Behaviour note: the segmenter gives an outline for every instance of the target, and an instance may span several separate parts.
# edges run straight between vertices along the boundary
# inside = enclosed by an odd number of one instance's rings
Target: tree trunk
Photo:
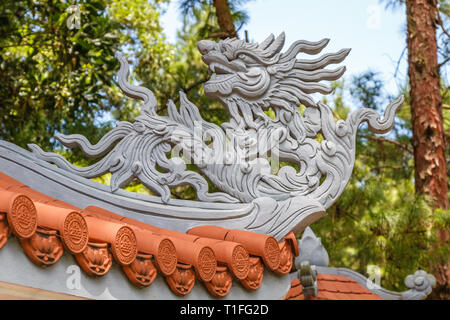
[[[407,38],[411,104],[411,110],[413,134],[412,141],[414,152],[415,176],[415,185],[416,193],[428,196],[434,208],[448,209],[448,190],[445,153],[445,140],[443,124],[442,103],[440,92],[440,76],[437,56],[436,25],[436,17],[438,10],[436,0],[406,0],[407,20]],[[448,294],[449,284],[449,274],[448,263],[444,263],[435,270],[438,286],[435,292],[439,292],[440,296]],[[448,242],[448,231],[444,231],[439,234],[441,241]]]
[[[233,37],[237,37],[237,33],[234,25],[230,8],[227,0],[214,0],[213,2],[216,12],[216,18],[217,16],[219,26],[222,32],[220,35],[221,38]]]

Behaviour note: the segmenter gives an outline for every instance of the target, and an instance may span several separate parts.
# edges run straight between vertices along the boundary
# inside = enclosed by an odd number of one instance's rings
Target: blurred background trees
[[[178,100],[180,89],[197,105],[203,118],[219,125],[230,118],[222,106],[204,97],[202,83],[208,79],[207,70],[196,47],[198,40],[206,38],[217,40],[240,33],[251,14],[243,9],[244,0],[178,0],[179,11],[183,14],[183,27],[179,30],[176,44],[168,43],[159,20],[169,0],[77,0],[82,18],[79,28],[68,28],[67,20],[73,13],[69,8],[74,3],[66,1],[17,0],[0,2],[0,138],[25,147],[29,143],[36,143],[48,150],[56,149],[80,165],[89,163],[80,152],[63,149],[53,138],[55,133],[81,133],[94,143],[119,120],[131,120],[139,114],[139,102],[124,98],[115,81],[119,66],[113,55],[117,49],[126,54],[133,67],[131,81],[151,88],[159,102],[159,114],[167,115],[166,106],[168,99]],[[396,7],[408,14],[408,24],[405,28],[405,45],[408,49],[410,79],[417,79],[410,73],[427,70],[430,78],[418,77],[434,87],[417,93],[424,85],[410,83],[408,78],[398,94],[405,94],[406,102],[398,113],[394,130],[387,136],[376,136],[363,127],[357,138],[357,155],[353,175],[343,195],[328,211],[328,215],[311,226],[329,251],[332,266],[348,267],[365,275],[372,266],[381,266],[382,286],[395,290],[405,290],[404,277],[420,268],[442,277],[434,298],[448,298],[448,264],[449,258],[448,231],[450,227],[448,199],[450,140],[450,94],[446,80],[439,77],[439,68],[448,62],[449,38],[446,29],[450,12],[446,1],[388,0],[386,5]],[[333,108],[336,119],[345,119],[352,109],[342,96],[348,91],[355,106],[372,108],[381,112],[393,97],[386,94],[383,82],[375,70],[369,70],[348,80],[334,83],[335,93],[323,99]],[[421,24],[414,20],[412,6],[423,1],[435,9],[429,9],[428,23],[436,32],[436,55],[433,67],[427,59],[414,58],[415,52],[410,33],[420,36],[410,23]],[[195,192],[190,187],[179,187],[172,190],[174,198],[195,199]],[[421,160],[436,164],[441,173],[417,167]],[[440,178],[441,191],[428,192],[427,185]],[[428,114],[433,110],[433,120],[417,120],[417,113]],[[138,192],[150,192],[137,183],[133,183],[128,189]],[[421,143],[432,149],[429,160],[419,147]],[[427,137],[437,143],[437,147],[428,141],[420,142],[427,130],[433,132]],[[108,175],[96,180],[108,184]],[[433,157],[441,151],[439,162]],[[425,131],[415,131],[422,124]],[[424,183],[418,181],[423,175]]]
[[[447,164],[446,151],[446,140],[444,130],[443,99],[441,92],[441,83],[440,68],[448,62],[449,35],[446,29],[449,17],[449,1],[433,0],[385,0],[388,6],[404,6],[407,20],[406,27],[406,38],[408,57],[409,98],[412,134],[411,138],[414,160],[414,178],[416,195],[425,197],[428,203],[436,210],[445,210],[449,208]],[[441,295],[450,299],[450,262],[447,258],[434,266],[434,273],[437,279],[438,286],[434,293],[436,297]],[[440,242],[444,245],[449,245],[450,235],[449,227],[435,230]]]
[[[48,146],[55,142],[52,138],[55,132],[75,132],[81,129],[97,139],[103,125],[97,120],[106,111],[111,109],[108,99],[107,87],[111,82],[116,65],[113,51],[119,47],[120,25],[102,14],[106,9],[105,1],[91,1],[83,3],[82,12],[95,22],[82,25],[79,30],[69,30],[66,25],[68,4],[57,1],[28,1],[2,1],[0,5],[0,68],[2,84],[0,91],[0,137],[23,146],[30,142]]]

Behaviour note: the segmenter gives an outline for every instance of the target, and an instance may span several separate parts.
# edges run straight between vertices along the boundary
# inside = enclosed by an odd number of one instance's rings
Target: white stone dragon
[[[356,133],[360,124],[366,120],[372,132],[385,133],[393,128],[395,111],[403,102],[403,96],[390,103],[382,119],[374,110],[366,108],[354,112],[345,120],[335,121],[330,106],[314,100],[312,93],[330,94],[333,88],[320,82],[340,79],[345,71],[345,66],[330,71],[326,66],[342,62],[349,53],[349,49],[322,55],[315,59],[297,59],[298,54],[317,55],[329,44],[328,38],[317,42],[295,41],[286,52],[281,52],[285,41],[284,32],[276,38],[272,35],[260,43],[250,43],[234,38],[217,42],[206,40],[199,41],[198,47],[211,75],[203,87],[207,96],[220,102],[230,113],[231,119],[221,127],[203,120],[196,106],[181,91],[179,108],[170,100],[168,104],[168,116],[157,115],[157,101],[149,89],[128,84],[128,63],[120,54],[116,55],[121,65],[118,76],[120,89],[129,97],[142,100],[141,114],[132,122],[121,122],[94,146],[82,135],[56,135],[57,139],[67,148],[79,147],[87,157],[102,159],[89,167],[76,167],[58,154],[45,152],[35,145],[28,145],[37,158],[56,164],[60,168],[86,178],[98,177],[108,172],[112,173],[111,192],[126,186],[136,178],[166,203],[173,202],[170,189],[180,185],[191,185],[196,189],[198,202],[221,203],[259,203],[259,207],[268,207],[264,222],[258,221],[258,225],[266,224],[271,219],[288,219],[303,206],[313,202],[324,210],[339,198],[349,180],[354,165]],[[268,160],[275,159],[295,164],[299,170],[289,165],[281,167],[275,175]],[[187,170],[185,159],[191,159],[199,171]],[[210,193],[207,179],[222,192]],[[275,218],[275,212],[290,211],[290,215]],[[276,116],[271,117],[265,112],[271,108]],[[300,103],[306,107],[302,114],[299,110]],[[174,149],[184,157],[174,155]],[[282,222],[271,221],[277,226]]]

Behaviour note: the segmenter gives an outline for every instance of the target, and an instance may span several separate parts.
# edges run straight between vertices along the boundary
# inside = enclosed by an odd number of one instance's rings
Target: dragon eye
[[[240,53],[237,55],[237,59],[238,58],[243,62],[247,64],[251,64],[255,63],[254,59],[246,54],[244,53]]]

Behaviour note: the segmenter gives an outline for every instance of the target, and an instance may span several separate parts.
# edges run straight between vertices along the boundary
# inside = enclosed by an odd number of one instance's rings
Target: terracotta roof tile
[[[280,249],[277,241],[271,236],[239,230],[232,230],[214,226],[200,226],[192,229],[188,231],[188,234],[211,238],[214,239],[242,243],[249,252],[250,254],[261,257],[267,267],[271,270],[276,270],[280,265]]]
[[[37,228],[37,212],[33,201],[26,195],[5,190],[6,189],[0,189],[0,212],[6,213],[7,220],[10,230],[20,239],[24,239],[32,237],[35,233]]]
[[[88,275],[93,276],[102,276],[106,274],[110,269],[113,261],[111,252],[108,249],[108,243],[103,243],[89,242],[85,250],[81,253],[75,255],[75,257],[80,266]]]
[[[157,275],[158,271],[152,261],[153,256],[148,254],[139,253],[133,263],[128,266],[124,266],[122,267],[129,280],[135,285],[141,288],[147,287],[151,285],[155,279]],[[176,263],[173,269],[175,270],[171,274],[175,271]]]
[[[337,295],[336,293],[327,291],[319,291],[318,296],[319,299],[328,300],[348,300],[348,298],[346,294],[341,294]],[[341,297],[341,299],[338,298]],[[314,300],[313,298],[312,300]]]
[[[88,214],[93,215],[106,220],[117,221],[121,221],[124,217],[114,213],[102,208],[95,206],[89,206],[84,209],[84,211]]]
[[[263,279],[264,266],[261,258],[252,256],[250,258],[250,269],[247,278],[240,280],[241,284],[246,288],[250,290],[257,290],[261,286]]]
[[[348,281],[340,277],[336,275],[322,274],[318,274],[317,276],[318,280],[333,281]]]
[[[264,268],[283,274],[289,273],[298,250],[296,239],[292,233],[279,242],[270,236],[244,231],[208,226],[194,228],[187,233],[182,233],[149,225],[140,221],[134,220],[95,206],[90,206],[82,209],[41,193],[0,172],[0,249],[5,245],[11,233],[18,238],[25,253],[31,261],[40,266],[47,266],[57,263],[65,249],[74,256],[81,267],[89,276],[102,276],[108,273],[114,261],[119,264],[130,281],[135,285],[142,288],[152,284],[158,273],[165,277],[170,288],[178,295],[186,295],[191,291],[198,279],[214,297],[223,297],[230,293],[234,277],[248,290],[256,290],[262,285]],[[301,285],[296,286],[301,292]]]
[[[302,287],[299,279],[296,279],[291,282],[291,288],[287,296],[286,297],[287,300],[298,300],[295,298],[297,298],[301,295],[303,298],[302,291]]]
[[[7,221],[6,213],[0,213],[0,250],[6,244],[10,231]]]
[[[338,288],[337,290],[337,285],[341,285],[342,283],[335,281],[329,281],[319,280],[318,283],[318,289],[322,291],[333,292],[339,292]],[[344,290],[343,293],[347,291],[348,290]]]
[[[213,249],[218,261],[225,264],[235,277],[241,280],[247,277],[250,269],[249,254],[243,245],[235,242],[218,240],[214,240],[212,239],[200,237],[194,242],[210,246]]]
[[[145,261],[153,259],[155,263],[155,266],[159,272],[166,276],[170,275],[174,272],[178,261],[176,248],[172,240],[165,236],[152,233],[146,230],[135,228],[134,229],[137,239],[137,243],[140,261]]]
[[[382,298],[372,293],[353,280],[349,278],[338,275],[317,274],[318,296],[310,299],[313,300],[383,300]],[[305,300],[302,290],[302,287],[299,279],[296,279],[291,282],[291,288],[285,299],[290,300]]]

